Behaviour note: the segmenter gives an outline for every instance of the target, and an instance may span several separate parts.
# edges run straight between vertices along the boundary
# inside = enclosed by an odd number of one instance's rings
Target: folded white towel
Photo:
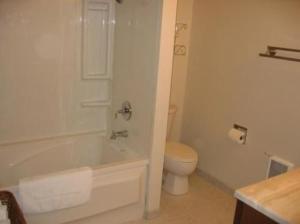
[[[0,222],[3,221],[7,221],[8,219],[8,210],[7,206],[2,204],[2,203],[0,199],[1,204],[0,202]]]
[[[19,194],[22,208],[25,213],[32,213],[30,214],[48,212],[61,209],[77,206],[85,203],[89,201],[92,187],[92,169],[87,167],[82,168],[69,170],[52,174],[22,179],[19,183]]]

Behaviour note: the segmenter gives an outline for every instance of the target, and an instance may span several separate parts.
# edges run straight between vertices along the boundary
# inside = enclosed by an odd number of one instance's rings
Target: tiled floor
[[[197,175],[195,174],[190,177],[190,190],[188,194],[181,196],[173,196],[163,192],[161,203],[161,213],[159,217],[155,219],[129,223],[132,224],[233,224],[233,219],[236,202],[233,197],[213,185]]]
[[[193,174],[190,178],[190,188],[188,194],[181,196],[173,196],[165,192],[162,193],[161,206],[161,211],[160,216],[154,219],[127,223],[128,224],[233,224],[233,219],[236,201],[232,196],[215,186],[196,174]],[[74,224],[100,224],[96,217],[90,220],[80,220],[82,221],[71,223]]]

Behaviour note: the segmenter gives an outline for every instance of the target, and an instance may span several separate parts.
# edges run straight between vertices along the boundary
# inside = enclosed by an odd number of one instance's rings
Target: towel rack
[[[282,51],[293,52],[300,53],[300,50],[298,49],[287,48],[271,46],[268,46],[267,49],[266,53],[260,53],[259,55],[262,57],[267,57],[277,59],[285,60],[289,61],[300,62],[300,58],[291,58],[293,57],[279,56],[277,55],[278,51]],[[300,55],[298,56],[300,57]]]

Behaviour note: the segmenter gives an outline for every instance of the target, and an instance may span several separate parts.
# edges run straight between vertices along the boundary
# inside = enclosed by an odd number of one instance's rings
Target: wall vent
[[[287,172],[293,168],[295,166],[292,163],[281,158],[276,156],[271,156],[269,159],[268,169],[267,174],[267,178],[270,178]]]

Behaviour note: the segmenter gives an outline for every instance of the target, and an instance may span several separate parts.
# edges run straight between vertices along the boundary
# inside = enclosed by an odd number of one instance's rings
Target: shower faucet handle
[[[110,139],[115,140],[119,137],[122,137],[127,138],[129,136],[128,131],[129,130],[124,130],[122,131],[112,131],[112,133]]]
[[[125,108],[120,109],[118,112],[119,114],[123,114],[130,113],[131,112],[130,108],[125,107]]]
[[[121,114],[124,119],[125,120],[127,121],[131,119],[132,115],[133,111],[132,113],[132,108],[130,103],[129,101],[125,101],[124,103],[123,101],[122,108],[115,113],[115,118],[117,118],[119,113],[120,114]]]

